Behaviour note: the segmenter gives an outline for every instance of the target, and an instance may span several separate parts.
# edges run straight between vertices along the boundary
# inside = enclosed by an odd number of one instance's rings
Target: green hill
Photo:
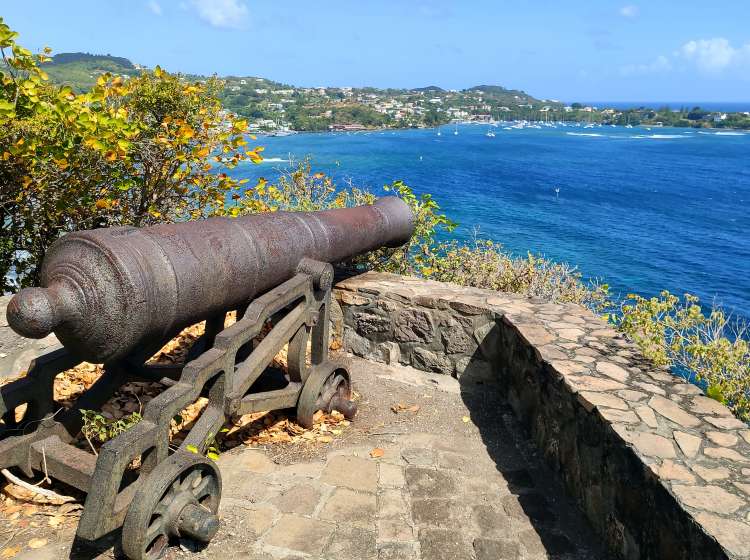
[[[519,103],[530,104],[537,106],[541,104],[542,100],[536,98],[521,90],[508,89],[504,87],[495,85],[479,85],[462,91],[468,93],[481,94],[485,99],[492,100],[510,106],[515,105]],[[548,103],[552,105],[561,105],[558,103]]]
[[[53,82],[70,85],[76,92],[81,92],[91,88],[96,82],[97,77],[104,72],[128,76],[133,76],[139,73],[138,69],[129,59],[107,55],[97,55],[86,53],[62,53],[54,56],[50,62],[44,64],[43,68]]]
[[[431,93],[445,93],[445,90],[443,88],[436,86],[425,86],[427,87],[415,88],[410,91],[418,92]]]
[[[331,125],[342,124],[360,125],[366,127],[396,127],[433,126],[453,120],[477,118],[498,118],[511,116],[535,119],[541,118],[540,114],[534,114],[546,104],[561,109],[561,104],[541,101],[522,91],[494,85],[482,85],[458,91],[444,89],[434,85],[410,89],[385,89],[370,87],[295,87],[259,77],[230,75],[222,77],[225,85],[219,93],[219,98],[226,109],[247,117],[261,130],[287,126],[295,130],[327,130]],[[58,54],[43,67],[54,83],[69,85],[78,92],[90,89],[102,73],[125,76],[137,76],[143,67],[133,63],[127,58],[78,52]],[[185,75],[186,80],[204,80],[205,76]]]

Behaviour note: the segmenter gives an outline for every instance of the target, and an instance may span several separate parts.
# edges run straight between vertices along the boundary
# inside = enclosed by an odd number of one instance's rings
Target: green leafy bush
[[[631,293],[621,305],[620,313],[613,316],[614,323],[636,343],[645,355],[657,364],[673,366],[678,373],[703,385],[708,396],[728,405],[738,417],[746,421],[750,420],[750,343],[747,337],[748,332],[744,324],[735,321],[719,308],[714,307],[705,315],[697,297],[687,294],[682,299],[664,290],[659,296],[648,299]]]
[[[95,453],[96,453],[95,443],[99,444],[103,444],[126,431],[131,427],[140,422],[142,418],[140,413],[135,412],[117,420],[104,417],[100,412],[93,410],[89,410],[81,409],[83,421],[82,433]]]
[[[142,225],[222,214],[228,195],[240,182],[224,172],[243,160],[260,161],[262,148],[247,148],[246,123],[225,112],[218,100],[219,82],[193,83],[159,69],[128,79],[102,74],[90,91],[76,95],[69,86],[52,86],[40,65],[48,59],[48,49],[36,56],[16,43],[17,35],[0,19],[0,183],[0,292],[38,283],[40,262],[50,245],[63,234],[72,230],[119,225]],[[13,268],[18,278],[11,283],[7,274]]]
[[[441,244],[430,254],[421,259],[423,265],[419,271],[423,276],[440,281],[486,289],[520,294],[544,299],[551,302],[569,302],[581,304],[598,311],[610,306],[608,286],[594,282],[585,283],[580,273],[565,263],[557,263],[540,256],[529,253],[524,257],[516,257],[503,251],[501,246],[489,240],[475,240],[471,246],[453,241]]]

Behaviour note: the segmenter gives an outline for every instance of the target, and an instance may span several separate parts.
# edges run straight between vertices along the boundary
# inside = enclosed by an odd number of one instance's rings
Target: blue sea
[[[339,185],[348,181],[376,190],[399,178],[419,193],[432,193],[447,214],[460,224],[454,235],[468,240],[475,234],[495,240],[517,255],[530,251],[577,266],[583,276],[605,280],[616,294],[639,293],[649,297],[665,289],[679,294],[687,292],[698,295],[706,303],[717,302],[740,317],[750,320],[750,132],[653,128],[551,126],[539,128],[508,129],[505,124],[492,129],[497,136],[487,137],[488,125],[468,125],[443,128],[439,137],[434,129],[344,133],[300,134],[284,137],[258,137],[257,144],[266,146],[264,164],[242,164],[233,173],[253,179],[262,176],[270,180],[288,166],[288,161],[311,156],[314,168],[333,175]]]
[[[675,111],[684,108],[691,109],[695,107],[700,107],[704,110],[722,112],[746,112],[750,111],[750,101],[743,102],[689,101],[673,101],[669,102],[659,101],[627,101],[605,102],[600,101],[598,102],[586,102],[585,105],[590,105],[602,108],[609,107],[622,110],[643,107],[658,109],[664,107],[668,107]]]

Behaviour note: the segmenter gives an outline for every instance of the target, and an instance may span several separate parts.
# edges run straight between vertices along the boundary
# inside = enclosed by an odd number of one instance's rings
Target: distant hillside
[[[489,93],[498,94],[502,94],[510,92],[510,91],[519,92],[519,90],[509,90],[501,86],[493,85],[479,85],[468,89],[465,91],[483,91]],[[523,91],[519,93],[524,93]]]
[[[50,62],[44,64],[43,68],[53,82],[70,85],[76,91],[81,92],[91,88],[100,74],[108,72],[122,75],[133,76],[138,74],[139,70],[131,61],[126,58],[107,55],[98,55],[86,53],[61,53],[54,56]]]
[[[219,93],[220,101],[226,109],[246,117],[256,130],[327,130],[336,126],[351,126],[369,128],[397,128],[435,126],[453,121],[472,120],[486,121],[512,118],[536,120],[543,118],[540,110],[561,110],[563,104],[536,99],[525,92],[496,85],[481,85],[461,90],[449,90],[433,85],[411,89],[363,87],[298,87],[259,77],[230,75],[222,77],[225,85]],[[78,52],[57,54],[43,67],[54,83],[67,84],[80,92],[90,89],[102,73],[126,76],[136,76],[145,68],[123,57]],[[204,80],[206,76],[184,75],[185,80]]]
[[[410,91],[421,92],[436,92],[443,93],[446,91],[442,88],[437,86],[425,86],[427,87],[415,88]]]
[[[515,104],[519,102],[536,105],[541,104],[541,100],[535,98],[524,91],[520,90],[508,89],[504,87],[495,85],[480,85],[464,90],[464,92],[481,93],[485,98],[494,100],[506,104]]]
[[[77,52],[79,53],[62,53],[52,56],[52,64],[63,64],[77,62],[87,62],[100,63],[106,61],[123,67],[127,69],[135,69],[135,67],[131,61],[123,57],[117,57],[109,55],[99,55]]]

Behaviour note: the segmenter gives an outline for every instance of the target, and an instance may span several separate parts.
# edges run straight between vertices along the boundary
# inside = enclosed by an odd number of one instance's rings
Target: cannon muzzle
[[[66,348],[81,359],[97,363],[123,358],[139,348],[167,339],[184,327],[248,303],[251,299],[291,278],[303,257],[334,264],[383,246],[397,247],[407,242],[414,231],[413,215],[407,205],[397,197],[384,197],[372,205],[315,212],[277,212],[233,218],[218,218],[140,228],[122,227],[75,232],[65,235],[51,246],[42,264],[41,287],[21,290],[8,304],[7,321],[17,333],[30,338],[41,338],[54,332]]]

